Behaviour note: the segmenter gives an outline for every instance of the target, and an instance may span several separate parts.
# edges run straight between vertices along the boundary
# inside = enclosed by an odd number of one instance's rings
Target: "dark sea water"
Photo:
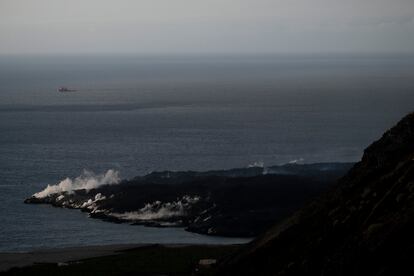
[[[341,56],[295,57],[123,57],[0,57],[0,251],[26,250],[35,248],[118,243],[233,243],[245,240],[208,237],[185,232],[181,229],[165,229],[113,224],[91,219],[79,211],[23,204],[25,198],[51,184],[55,184],[66,177],[77,177],[85,168],[101,174],[109,169],[118,170],[124,179],[158,170],[202,170],[244,167],[257,161],[271,166],[297,160],[303,162],[358,161],[364,148],[407,113],[414,110],[414,59],[410,57]],[[60,93],[55,90],[60,85],[79,90],[72,93]]]

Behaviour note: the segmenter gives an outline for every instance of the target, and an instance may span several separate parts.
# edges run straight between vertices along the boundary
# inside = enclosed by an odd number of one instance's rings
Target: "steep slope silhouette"
[[[287,219],[272,228],[264,235],[255,241],[242,252],[223,263],[219,273],[225,275],[412,275],[414,256],[414,113],[411,113],[365,150],[362,160],[353,167],[338,183],[332,190],[311,203]]]

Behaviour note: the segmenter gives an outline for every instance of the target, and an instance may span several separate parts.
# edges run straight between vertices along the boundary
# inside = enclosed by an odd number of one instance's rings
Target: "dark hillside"
[[[223,275],[409,275],[413,273],[412,263],[414,257],[414,114],[412,112],[365,150],[363,158],[350,171],[331,191],[302,209],[285,221],[276,225],[241,253],[225,262],[221,271]]]

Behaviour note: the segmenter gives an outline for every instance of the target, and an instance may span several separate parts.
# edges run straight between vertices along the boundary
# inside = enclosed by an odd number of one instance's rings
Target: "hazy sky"
[[[395,52],[414,52],[414,0],[166,0],[0,0],[0,54],[39,53],[227,53],[268,53],[311,52]]]

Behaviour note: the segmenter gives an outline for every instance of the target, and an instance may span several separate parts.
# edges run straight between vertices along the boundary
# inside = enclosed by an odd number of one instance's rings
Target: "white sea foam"
[[[56,194],[64,192],[71,193],[76,190],[83,190],[81,189],[89,190],[97,188],[103,185],[111,185],[118,184],[120,181],[119,172],[111,169],[106,172],[107,173],[97,175],[92,172],[86,170],[78,177],[74,179],[67,178],[63,180],[59,183],[55,185],[48,185],[45,189],[40,192],[34,194],[33,197],[40,198],[44,198],[49,196],[52,194]]]

